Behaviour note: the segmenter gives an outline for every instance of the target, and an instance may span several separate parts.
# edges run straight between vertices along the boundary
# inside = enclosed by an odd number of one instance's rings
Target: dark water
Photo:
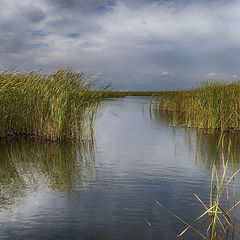
[[[187,222],[192,223],[204,210],[200,202],[194,196],[195,192],[205,203],[209,203],[209,196],[211,169],[212,160],[216,159],[217,167],[221,170],[222,161],[220,152],[216,152],[219,134],[210,134],[181,127],[171,127],[171,115],[153,111],[149,114],[148,107],[149,98],[141,97],[128,97],[126,98],[103,102],[101,108],[102,116],[96,121],[95,132],[95,144],[91,146],[72,142],[54,143],[21,138],[4,140],[0,140],[0,239],[84,239],[88,240],[99,239],[176,239],[177,234],[184,229],[185,225],[163,208],[156,204],[155,199]],[[240,156],[240,134],[235,134],[231,135],[235,169],[239,168]],[[190,229],[185,235],[183,239],[202,239]],[[230,136],[226,135],[225,139],[226,145],[222,147],[223,154],[227,153],[227,143]],[[239,175],[234,180],[238,198]],[[195,225],[201,229],[202,222]],[[237,234],[234,239],[239,239]]]

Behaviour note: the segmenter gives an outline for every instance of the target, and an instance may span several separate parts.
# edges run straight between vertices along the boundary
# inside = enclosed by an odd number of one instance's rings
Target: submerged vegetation
[[[92,135],[92,124],[100,96],[93,92],[89,91],[93,84],[86,79],[82,73],[76,72],[70,69],[60,69],[53,73],[41,72],[21,72],[13,70],[9,70],[0,72],[0,136],[5,137],[8,135],[28,135],[54,140],[70,138],[85,139]]]
[[[193,89],[181,91],[174,91],[162,93],[156,98],[154,106],[155,110],[174,112],[174,124],[179,120],[189,127],[195,127],[205,129],[212,131],[217,130],[225,131],[236,130],[240,130],[240,82],[234,82],[230,84],[225,84],[218,82],[206,83],[201,87]]]

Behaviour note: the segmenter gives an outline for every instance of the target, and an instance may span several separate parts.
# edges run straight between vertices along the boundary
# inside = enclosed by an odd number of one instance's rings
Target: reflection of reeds
[[[85,145],[81,143],[76,143],[71,141],[61,142],[63,143],[44,141],[39,141],[22,138],[9,139],[1,140],[0,145],[0,149],[1,153],[0,158],[0,178],[1,188],[0,203],[1,207],[7,206],[15,201],[16,197],[21,197],[32,191],[36,191],[43,186],[45,186],[53,190],[68,193],[73,192],[76,184],[79,186],[84,186],[89,181],[97,180],[97,171],[95,165],[94,150],[92,145]]]
[[[230,140],[231,142],[231,155],[234,160],[234,166],[239,167],[240,153],[240,135],[237,133],[225,134],[223,140],[222,138],[222,143],[219,147],[218,151],[216,151],[218,144],[219,139],[221,135],[220,133],[209,134],[202,132],[196,131],[196,164],[200,165],[205,168],[208,169],[212,167],[213,161],[218,169],[222,166],[222,158],[224,155],[225,159],[228,155],[228,144]],[[228,165],[232,165],[232,164],[231,160]]]
[[[192,229],[199,234],[203,239],[210,240],[217,240],[221,239],[225,236],[227,240],[231,233],[234,240],[234,234],[239,234],[235,228],[235,215],[232,213],[240,203],[240,201],[236,202],[236,197],[234,185],[232,191],[230,191],[229,187],[234,178],[240,171],[240,169],[235,172],[233,160],[231,153],[231,138],[228,142],[227,153],[227,159],[223,151],[221,155],[223,169],[221,171],[217,169],[215,160],[213,162],[212,167],[212,171],[210,185],[210,197],[209,204],[205,204],[195,193],[195,196],[203,206],[205,210],[192,224],[189,224],[182,219],[171,211],[167,209],[160,203],[156,201],[157,204],[167,210],[168,212],[176,217],[187,226],[178,236],[179,237],[183,236],[188,229]],[[207,216],[207,222],[206,231],[203,235],[199,230],[195,228],[194,224],[202,219]],[[218,143],[217,152],[221,146],[224,150],[224,137],[222,134]],[[230,174],[227,173],[228,167],[228,162],[232,162],[232,173]],[[222,201],[224,196],[226,196],[226,200]],[[230,202],[233,204],[230,207]]]
[[[234,82],[230,84],[224,84],[215,82],[213,83],[206,83],[203,87],[199,87],[195,89],[182,91],[176,91],[161,93],[159,97],[155,101],[155,108],[162,111],[163,110],[176,112],[181,118],[184,117],[184,121],[187,126],[200,128],[207,129],[211,131],[218,129],[223,131],[228,130],[240,130],[240,86],[239,82]]]
[[[223,151],[225,158],[227,155],[227,149],[228,143],[231,138],[231,154],[234,160],[234,164],[236,167],[240,167],[240,135],[238,131],[228,132],[230,133],[225,133],[225,136],[223,140],[223,144],[219,147],[218,151],[216,151],[221,133],[221,131],[214,131],[213,133],[209,133],[205,131],[200,129],[198,130],[194,128],[188,128],[178,128],[178,131],[182,131],[185,133],[185,137],[187,144],[189,148],[189,152],[193,153],[195,156],[196,164],[200,167],[206,169],[211,169],[214,160],[216,166],[221,166],[222,161],[221,159]],[[156,124],[160,124],[173,125],[174,122],[173,119],[174,112],[166,111],[159,111],[153,108],[150,113],[150,117]],[[178,125],[184,124],[184,118],[183,114],[180,116],[176,119]],[[228,164],[231,165],[231,162]]]
[[[86,80],[82,73],[76,72],[70,69],[60,69],[52,74],[44,72],[21,72],[10,70],[0,72],[0,136],[3,137],[10,134],[19,135],[19,134],[28,135],[54,140],[68,138],[85,138],[88,134],[88,130],[92,131],[90,119],[90,128],[85,128],[89,123],[89,117],[95,109],[99,98],[95,93],[89,91],[93,84]]]
[[[201,219],[203,216],[208,215],[208,220],[207,218],[209,224],[207,230],[206,239],[215,240],[220,239],[229,232],[230,228],[234,228],[231,213],[236,207],[240,202],[236,202],[235,195],[235,190],[233,187],[233,206],[230,207],[230,199],[229,190],[228,186],[240,170],[240,169],[234,172],[234,165],[232,165],[232,169],[233,173],[230,177],[227,177],[227,170],[228,164],[231,160],[231,140],[229,140],[228,147],[228,154],[226,160],[222,151],[222,161],[223,169],[221,175],[216,167],[215,162],[213,162],[211,180],[211,185],[209,206],[205,205],[195,193],[196,198],[201,202],[205,209],[205,212],[198,218],[194,222],[194,223]],[[225,210],[221,203],[221,199],[224,192],[226,196],[227,208],[226,206]],[[222,149],[224,144],[224,137],[221,136],[219,142],[219,147],[222,142]],[[182,236],[190,227],[189,225],[179,236]]]

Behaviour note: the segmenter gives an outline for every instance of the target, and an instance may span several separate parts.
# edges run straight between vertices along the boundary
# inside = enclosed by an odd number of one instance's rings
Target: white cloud
[[[212,72],[208,73],[206,77],[208,78],[206,79],[224,79],[224,73],[215,72]]]

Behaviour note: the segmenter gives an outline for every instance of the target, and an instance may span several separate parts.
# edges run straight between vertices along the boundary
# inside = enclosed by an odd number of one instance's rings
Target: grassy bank
[[[186,126],[201,128],[212,131],[218,129],[222,131],[236,130],[240,130],[240,82],[234,82],[230,84],[225,84],[217,82],[213,83],[205,83],[204,86],[193,89],[181,91],[174,91],[163,93],[155,99],[154,109],[174,112],[174,121],[177,122],[177,118],[183,120]]]
[[[67,70],[61,69],[53,73],[41,72],[21,72],[10,70],[0,72],[0,137],[5,137],[10,134],[13,135],[30,135],[53,140],[69,138],[85,138],[91,135],[93,117],[99,98],[95,93],[89,91],[93,85],[82,74],[69,69]]]

